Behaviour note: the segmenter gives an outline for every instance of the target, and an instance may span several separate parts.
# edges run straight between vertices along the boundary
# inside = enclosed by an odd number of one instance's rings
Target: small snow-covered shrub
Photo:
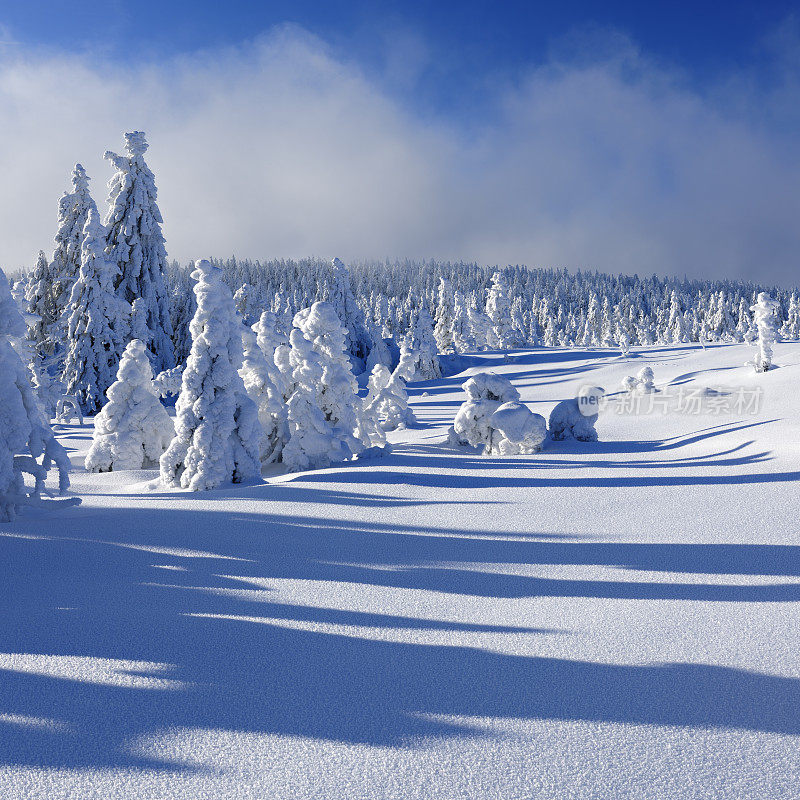
[[[155,390],[161,398],[178,395],[180,391],[182,381],[183,365],[179,365],[175,367],[161,372],[152,381]]]
[[[651,393],[656,391],[654,380],[654,374],[652,368],[648,366],[646,366],[641,369],[637,375],[638,384],[637,388],[640,393]]]
[[[753,362],[756,372],[767,372],[772,366],[773,345],[777,339],[778,331],[776,311],[780,305],[774,300],[765,291],[758,294],[757,303],[750,308],[754,315],[754,323],[758,333],[757,352]]]
[[[551,412],[549,420],[549,431],[551,439],[555,441],[570,439],[575,439],[581,441],[598,441],[595,425],[598,418],[599,402],[605,391],[599,387],[583,387],[575,398],[559,402]]]
[[[369,380],[369,390],[365,403],[365,413],[371,416],[383,431],[392,431],[408,427],[416,423],[413,412],[409,406],[404,377],[406,367],[401,354],[401,361],[395,371],[391,372],[383,365],[379,364],[374,367]]]
[[[506,378],[491,372],[484,372],[471,377],[461,386],[469,397],[459,408],[448,436],[450,444],[481,446],[487,453],[491,451],[492,428],[489,419],[499,407],[505,403],[519,400],[519,393]]]
[[[93,443],[85,459],[85,466],[88,471],[99,472],[148,468],[155,466],[166,449],[174,433],[173,423],[157,396],[152,383],[152,371],[144,342],[134,338],[127,346],[121,358],[116,380],[106,392],[108,401],[94,419]]]
[[[195,491],[215,488],[226,482],[239,482],[260,476],[259,444],[262,437],[256,406],[248,396],[238,371],[242,365],[241,321],[236,312],[230,289],[222,282],[222,270],[205,260],[197,261],[192,276],[197,282],[194,289],[197,300],[197,309],[191,323],[192,348],[183,373],[181,390],[176,405],[176,434],[160,461],[161,479],[166,486],[188,488]]]
[[[623,390],[630,393],[636,392],[642,394],[652,393],[657,391],[654,383],[654,374],[651,367],[645,366],[638,372],[636,377],[630,376],[626,376],[621,383]]]
[[[540,451],[547,436],[547,429],[544,417],[531,411],[523,404],[517,401],[511,401],[501,405],[490,417],[489,424],[493,431],[491,435],[490,452],[499,455],[532,454]]]

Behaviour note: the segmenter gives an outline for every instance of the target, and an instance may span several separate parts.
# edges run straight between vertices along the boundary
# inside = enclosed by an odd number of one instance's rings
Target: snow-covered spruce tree
[[[684,313],[676,291],[674,289],[671,294],[669,317],[667,325],[669,334],[669,340],[673,343],[685,343],[689,341],[689,337],[685,322]]]
[[[150,468],[156,466],[174,435],[173,423],[157,396],[152,381],[152,371],[144,344],[135,339],[128,343],[120,362],[116,380],[107,391],[108,401],[94,419],[93,443],[85,459],[85,467],[88,471],[101,472]]]
[[[491,285],[487,291],[486,312],[491,322],[487,340],[488,345],[493,349],[504,350],[513,347],[514,341],[511,316],[511,301],[507,282],[502,272],[498,271],[493,274]]]
[[[352,372],[346,346],[346,333],[332,305],[326,302],[316,302],[311,307],[298,312],[294,319],[294,324],[312,344],[324,369],[317,397],[321,409],[335,436],[349,452],[348,458],[356,455],[371,444],[369,435],[362,431],[362,404],[358,394],[358,384]]]
[[[49,468],[55,463],[59,474],[59,491],[63,494],[69,487],[68,474],[71,467],[66,451],[55,438],[32,387],[27,369],[12,344],[26,336],[26,326],[12,297],[5,273],[0,270],[0,521],[11,521],[24,506],[39,504]],[[24,477],[26,473],[34,478],[34,487],[25,487]]]
[[[452,284],[448,279],[441,276],[437,293],[437,305],[435,315],[435,326],[434,331],[438,352],[446,353],[454,347],[453,324],[455,313],[455,299]]]
[[[453,348],[458,353],[462,353],[471,351],[475,349],[475,342],[472,336],[471,326],[468,315],[468,308],[466,299],[462,293],[456,292],[454,296],[454,309],[452,329],[453,335]]]
[[[490,319],[483,311],[472,305],[467,308],[468,323],[470,334],[470,338],[475,344],[475,349],[479,351],[486,350],[489,346],[490,333],[492,328]]]
[[[277,462],[280,458],[281,452],[289,437],[289,433],[285,402],[281,391],[282,379],[279,386],[275,383],[274,376],[280,374],[274,364],[270,364],[265,354],[257,344],[257,334],[251,329],[243,325],[242,331],[243,361],[239,373],[249,396],[256,405],[262,432],[262,438],[259,449],[262,465]]]
[[[259,444],[262,436],[256,406],[248,396],[238,371],[242,364],[241,320],[236,313],[230,289],[222,282],[222,271],[206,260],[196,261],[193,276],[197,282],[194,289],[197,300],[197,310],[190,326],[192,346],[182,378],[181,391],[176,404],[176,434],[160,461],[161,479],[166,486],[187,488],[196,491],[211,489],[230,482],[236,483],[258,477],[260,473]]]
[[[325,467],[349,458],[349,450],[336,435],[321,409],[318,394],[324,371],[321,360],[311,343],[297,327],[290,332],[290,358],[292,392],[287,405],[290,436],[282,455],[283,463],[290,472]]]
[[[411,348],[415,351],[417,358],[414,380],[429,380],[441,378],[441,369],[437,352],[436,340],[434,334],[433,322],[426,308],[422,306],[415,313],[410,324]]]
[[[760,292],[757,301],[750,309],[754,316],[754,322],[758,332],[757,352],[753,362],[756,372],[766,372],[771,368],[773,352],[772,347],[776,340],[778,331],[777,322],[777,310],[780,305],[765,292]]]
[[[401,362],[392,373],[383,364],[376,365],[371,374],[368,386],[369,391],[365,403],[365,414],[369,415],[383,431],[393,431],[414,425],[416,420],[409,406],[403,375],[406,369],[414,369],[403,363],[403,357],[401,354]],[[406,348],[405,353],[413,358]]]
[[[101,408],[106,390],[113,384],[123,348],[123,335],[128,326],[130,307],[118,298],[114,290],[115,266],[108,261],[104,253],[104,231],[96,209],[90,209],[85,226],[82,248],[82,260],[78,278],[73,284],[67,311],[68,315],[67,332],[68,346],[62,380],[66,388],[66,393],[77,397],[84,413],[93,414]]]
[[[156,201],[157,193],[153,174],[145,162],[144,155],[148,146],[143,132],[136,131],[125,134],[125,155],[121,156],[107,150],[104,157],[112,162],[117,171],[110,183],[109,208],[105,224],[107,228],[106,251],[108,257],[117,267],[115,290],[122,299],[131,304],[139,297],[144,301],[146,343],[155,373],[175,366],[169,296],[164,281],[164,272],[167,266],[165,243],[161,228],[162,218]]]
[[[56,371],[60,371],[63,360],[63,354],[67,347],[66,332],[72,286],[77,279],[81,266],[82,250],[85,226],[91,210],[98,211],[89,191],[89,179],[81,164],[76,164],[71,175],[72,191],[64,193],[59,202],[57,232],[55,236],[55,247],[50,267],[52,281],[53,311],[55,322],[51,332],[53,351],[57,358]]]
[[[340,259],[334,257],[330,266],[330,273],[323,289],[321,299],[331,304],[346,331],[347,351],[355,369],[359,373],[363,371],[373,343],[365,322],[363,311],[359,306],[352,291],[348,269]]]
[[[54,286],[54,278],[50,263],[44,252],[40,250],[35,267],[28,277],[25,298],[28,312],[35,318],[34,323],[28,326],[28,336],[32,341],[38,353],[43,357],[51,356],[59,336],[55,328],[59,320],[60,311],[57,307]]]
[[[652,368],[649,366],[645,366],[637,373],[637,391],[644,394],[655,392],[656,388],[654,382],[654,374]]]
[[[287,395],[284,376],[275,359],[278,348],[286,344],[286,339],[278,323],[277,315],[270,311],[262,311],[258,321],[250,327],[257,337],[257,345],[264,355],[269,376],[275,387],[285,399]],[[288,348],[286,354],[288,366]]]

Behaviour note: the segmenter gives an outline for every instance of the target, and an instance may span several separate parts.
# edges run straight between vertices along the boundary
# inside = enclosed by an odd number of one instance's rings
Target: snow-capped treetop
[[[164,281],[164,273],[167,266],[165,243],[161,228],[162,218],[157,203],[157,192],[154,177],[143,157],[147,144],[143,132],[135,131],[125,135],[127,155],[121,156],[107,150],[105,157],[118,169],[109,184],[109,210],[106,218],[107,234],[106,254],[118,269],[115,288],[120,297],[130,304],[140,297],[146,305],[146,324],[144,334],[154,369],[158,372],[175,367],[170,312],[170,300]]]
[[[72,192],[65,192],[59,201],[57,233],[54,238],[56,244],[51,261],[53,286],[52,290],[58,316],[62,313],[69,301],[72,284],[76,280],[81,264],[81,252],[84,230],[90,210],[98,210],[89,190],[89,179],[82,165],[76,164],[71,175]]]

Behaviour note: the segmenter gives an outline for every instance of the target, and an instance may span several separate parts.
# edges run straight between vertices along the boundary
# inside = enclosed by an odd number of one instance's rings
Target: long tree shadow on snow
[[[72,509],[56,519],[23,519],[0,532],[2,608],[0,650],[6,654],[40,654],[31,669],[4,656],[0,673],[0,760],[7,764],[74,767],[150,767],[192,769],[140,751],[147,738],[172,729],[194,728],[300,736],[378,745],[413,746],[415,735],[479,735],[473,730],[431,715],[598,721],[750,730],[800,735],[800,680],[699,664],[613,665],[563,659],[501,655],[482,648],[436,644],[438,634],[547,636],[557,632],[400,615],[284,602],[270,584],[281,579],[325,582],[335,597],[337,582],[493,597],[564,596],[777,602],[800,599],[798,583],[747,586],[649,581],[558,580],[493,573],[485,564],[593,565],[670,573],[800,576],[800,546],[594,543],[578,539],[558,541],[532,531],[528,537],[406,526],[401,531],[383,523],[309,517],[199,510],[186,497],[184,508]],[[111,661],[111,679],[100,682],[82,667],[65,674],[59,665],[73,659],[134,661],[132,669]],[[374,641],[368,630],[391,630],[396,641]],[[296,628],[311,625],[352,626],[336,632]],[[430,636],[429,643],[404,640],[411,631]]]

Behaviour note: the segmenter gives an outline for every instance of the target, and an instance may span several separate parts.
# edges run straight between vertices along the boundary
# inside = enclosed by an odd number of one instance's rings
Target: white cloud
[[[102,208],[109,171],[100,154],[120,146],[124,130],[145,129],[150,142],[149,161],[156,175],[170,256],[181,260],[209,254],[259,257],[339,254],[344,258],[398,256],[457,258],[624,271],[727,275],[794,283],[800,243],[799,146],[783,122],[800,97],[795,84],[785,79],[768,97],[740,77],[713,95],[701,95],[618,40],[611,56],[553,63],[532,71],[518,87],[498,87],[496,103],[478,123],[421,120],[350,61],[338,58],[319,40],[296,29],[281,29],[239,48],[196,53],[146,66],[123,67],[88,57],[0,50],[0,265],[10,268],[32,263],[39,248],[51,249],[57,202],[73,163],[80,160],[94,179],[94,193]]]

